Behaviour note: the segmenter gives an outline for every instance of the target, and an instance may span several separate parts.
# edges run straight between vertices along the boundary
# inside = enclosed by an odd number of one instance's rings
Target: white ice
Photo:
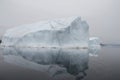
[[[88,47],[89,35],[89,28],[88,24],[84,21],[82,21],[80,17],[71,17],[67,18],[55,19],[51,20],[43,21],[31,24],[22,25],[8,30],[6,32],[2,39],[2,45],[7,46],[18,46],[40,47]]]

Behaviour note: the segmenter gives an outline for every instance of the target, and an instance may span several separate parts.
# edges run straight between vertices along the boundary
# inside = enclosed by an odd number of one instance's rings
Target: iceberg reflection
[[[51,76],[55,78],[59,77],[62,76],[60,77],[67,76],[72,76],[76,79],[74,80],[80,80],[86,76],[85,70],[86,71],[88,69],[89,55],[89,51],[91,50],[87,49],[56,49],[46,48],[48,49],[44,48],[22,48],[8,47],[4,47],[3,50],[4,61],[9,63],[14,64],[19,66],[28,68],[40,71],[46,72]],[[97,48],[95,51],[96,52]],[[93,50],[92,52],[94,53]]]

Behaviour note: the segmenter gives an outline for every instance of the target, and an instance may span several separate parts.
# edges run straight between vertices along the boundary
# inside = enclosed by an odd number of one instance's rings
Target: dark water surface
[[[97,53],[96,52],[97,56],[95,55],[93,56],[89,56],[92,55],[89,50],[79,50],[53,49],[27,49],[9,48],[4,48],[0,49],[0,80],[120,80],[120,48],[118,47],[103,47]]]
[[[98,55],[98,57],[90,57],[89,62],[89,70],[87,71],[87,75],[85,79],[83,80],[120,80],[120,47],[103,47],[100,51]]]

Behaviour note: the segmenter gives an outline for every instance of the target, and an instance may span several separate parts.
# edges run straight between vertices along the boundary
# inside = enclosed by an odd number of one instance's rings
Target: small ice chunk
[[[97,56],[98,54],[98,52],[101,48],[100,42],[101,44],[101,42],[99,38],[97,37],[92,37],[90,38],[89,39],[89,52],[91,56]]]
[[[95,46],[100,45],[101,42],[99,38],[97,37],[90,37],[89,40],[89,44],[90,46],[94,46],[97,45]]]

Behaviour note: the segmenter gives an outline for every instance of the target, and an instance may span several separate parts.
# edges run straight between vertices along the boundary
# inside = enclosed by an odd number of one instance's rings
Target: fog
[[[82,20],[86,20],[90,27],[90,36],[96,36],[100,37],[101,41],[105,43],[120,43],[120,37],[118,36],[120,33],[120,4],[120,0],[0,0],[0,36],[2,36],[8,28],[9,28],[24,24],[27,24],[43,20],[49,19],[62,17],[77,16],[81,16]]]

